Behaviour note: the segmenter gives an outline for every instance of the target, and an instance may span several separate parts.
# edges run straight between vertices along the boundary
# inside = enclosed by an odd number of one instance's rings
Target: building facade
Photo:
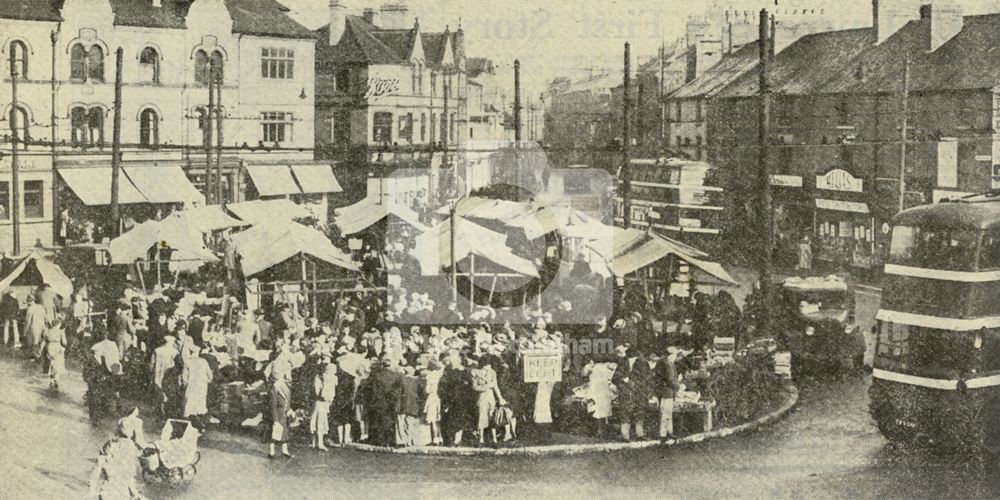
[[[196,186],[205,186],[205,141],[216,145],[222,135],[226,200],[245,198],[248,182],[241,166],[246,162],[283,162],[312,159],[314,78],[313,67],[315,40],[313,33],[288,18],[284,8],[275,1],[200,0],[196,2],[173,0],[41,0],[33,2],[5,2],[0,5],[0,31],[9,34],[2,38],[4,79],[0,89],[0,101],[5,103],[5,116],[15,115],[18,136],[22,141],[20,198],[23,242],[52,244],[56,217],[60,211],[61,180],[56,172],[65,167],[108,167],[112,142],[117,50],[122,48],[122,129],[123,160],[128,164],[179,164]],[[221,96],[214,96],[223,114],[221,130],[206,113],[211,74],[222,75]],[[0,164],[0,203],[11,209],[10,186],[11,165],[9,153]],[[0,240],[11,242],[9,218],[0,223]],[[13,106],[11,74],[16,75],[17,105]],[[6,119],[0,129],[9,142],[12,132]]]

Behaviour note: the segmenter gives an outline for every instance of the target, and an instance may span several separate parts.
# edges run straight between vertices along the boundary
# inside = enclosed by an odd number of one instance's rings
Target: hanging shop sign
[[[863,192],[863,179],[855,177],[845,170],[841,169],[834,169],[823,175],[816,177],[816,185],[817,189],[837,191],[854,192]]]
[[[772,175],[770,179],[770,183],[772,186],[791,187],[797,187],[801,188],[803,185],[803,180],[801,176],[785,175]]]

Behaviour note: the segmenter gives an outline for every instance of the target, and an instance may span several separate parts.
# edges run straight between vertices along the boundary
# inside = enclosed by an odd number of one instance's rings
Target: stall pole
[[[161,260],[161,249],[159,243],[156,246],[156,254],[155,259],[156,265],[157,285],[162,287],[162,283]]]
[[[304,255],[304,252],[300,252],[299,254],[301,274],[300,287],[300,293],[308,298],[309,298],[307,287],[306,259]],[[297,314],[299,312],[296,310]]]
[[[144,279],[144,272],[142,267],[140,264],[140,260],[137,259],[135,263],[134,262],[135,267],[139,280],[141,286],[144,293],[147,291],[146,285]]]
[[[318,311],[317,306],[318,300],[318,296],[317,269],[317,263],[313,262],[312,269],[312,282],[313,296],[311,302],[312,317],[316,318]]]
[[[492,280],[489,297],[489,302],[492,307],[492,303],[494,295],[496,285],[498,277],[498,273],[494,273]]]
[[[474,282],[475,270],[475,253],[470,252],[470,261],[469,284],[469,291],[470,293],[468,298],[470,303],[469,307],[470,315],[473,313],[475,305],[474,297],[475,293],[475,286]]]

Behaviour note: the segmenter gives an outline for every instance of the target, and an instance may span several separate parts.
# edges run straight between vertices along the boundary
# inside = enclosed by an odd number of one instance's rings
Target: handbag
[[[496,407],[492,416],[492,423],[494,427],[501,428],[511,424],[513,417],[513,412],[508,405],[504,404]]]

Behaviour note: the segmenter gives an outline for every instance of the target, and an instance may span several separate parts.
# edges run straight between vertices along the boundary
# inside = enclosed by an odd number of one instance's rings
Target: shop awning
[[[67,185],[85,205],[92,206],[110,205],[111,200],[111,167],[79,167],[77,168],[59,168],[58,171],[60,176]],[[120,175],[119,180],[119,203],[126,204],[149,203],[148,199],[139,190],[126,175]]]
[[[277,199],[275,200],[257,200],[230,204],[226,204],[226,209],[243,221],[252,224],[262,223],[274,220],[290,221],[297,218],[306,218],[312,215],[306,208],[286,199]]]
[[[281,196],[293,194],[301,194],[302,192],[293,178],[290,168],[287,164],[281,165],[247,165],[246,169],[256,189],[260,196]]]
[[[315,193],[338,193],[343,191],[333,172],[331,165],[327,164],[292,164],[291,170],[301,189],[302,193],[312,194]]]
[[[817,209],[858,213],[870,213],[867,203],[823,199],[815,199]]]
[[[169,166],[130,166],[122,168],[124,172],[139,191],[152,203],[191,203],[196,202],[204,204],[205,197],[189,180],[179,165]]]

